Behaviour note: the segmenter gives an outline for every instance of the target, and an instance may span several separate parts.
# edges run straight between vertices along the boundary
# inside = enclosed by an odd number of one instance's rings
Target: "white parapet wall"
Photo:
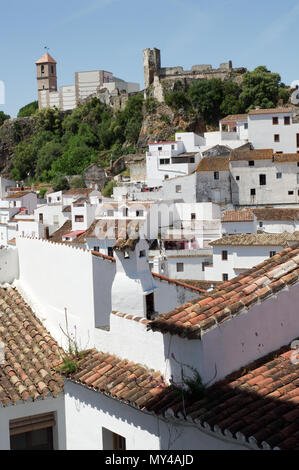
[[[65,308],[67,312],[69,334],[76,334],[82,348],[92,347],[94,342],[95,323],[107,323],[106,317],[111,313],[111,301],[110,290],[115,271],[115,265],[100,258],[95,259],[90,251],[62,244],[54,243],[42,239],[18,238],[17,243],[19,254],[20,275],[17,284],[18,288],[27,301],[44,323],[56,340],[63,344],[67,344],[66,337],[60,328],[66,329],[66,323]]]
[[[4,247],[0,249],[0,284],[11,283],[19,277],[19,269],[18,250],[14,248],[8,247]]]

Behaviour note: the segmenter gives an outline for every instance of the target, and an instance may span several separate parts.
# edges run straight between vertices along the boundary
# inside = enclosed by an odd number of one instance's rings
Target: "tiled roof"
[[[289,113],[293,111],[293,109],[289,107],[284,107],[286,108],[278,108],[260,109],[256,109],[250,110],[248,114],[250,115],[254,115],[273,114],[280,114]]]
[[[68,190],[62,195],[67,196],[73,196],[77,195],[84,196],[88,197],[89,193],[90,193],[94,190],[90,188],[73,188]]]
[[[49,53],[45,53],[37,62],[36,60],[36,64],[40,64],[51,63],[55,64],[57,63]]]
[[[0,288],[0,339],[5,345],[5,363],[0,365],[0,402],[4,406],[22,401],[33,400],[50,396],[56,397],[58,393],[63,391],[63,379],[54,369],[61,361],[59,347],[16,290],[9,288]]]
[[[74,237],[76,238],[81,235],[85,233],[85,231],[83,230],[78,230],[74,231],[67,233],[62,236],[65,238],[74,238]]]
[[[273,161],[279,163],[290,163],[295,162],[293,163],[299,162],[299,154],[287,154],[283,153],[285,154],[274,154],[273,157]]]
[[[248,114],[237,114],[233,115],[229,115],[222,119],[221,121],[222,123],[226,121],[234,121],[247,120],[248,118]]]
[[[284,450],[299,450],[299,444],[299,366],[292,363],[291,357],[295,352],[288,347],[283,348],[253,363],[206,389],[201,397],[190,393],[182,399],[182,395],[170,385],[166,384],[160,372],[149,370],[142,366],[116,356],[94,350],[87,353],[79,362],[79,371],[68,375],[68,379],[90,389],[135,407],[143,411],[187,421],[197,427],[214,432],[222,439],[236,439],[241,444],[256,448],[278,448]]]
[[[274,234],[270,233],[252,234],[235,234],[226,236],[214,241],[210,243],[210,246],[217,246],[221,245],[226,246],[289,246],[290,243],[299,242],[299,231],[291,233],[282,233]]]
[[[252,209],[252,211],[258,220],[265,221],[295,221],[299,220],[299,209],[281,208],[258,208],[256,209]]]
[[[172,284],[179,286],[198,292],[199,294],[206,293],[206,290],[203,289],[198,286],[196,286],[193,284],[188,284],[188,282],[187,280],[183,280],[171,279],[162,275],[156,273],[152,273],[152,276],[157,279],[161,281],[165,281]]]
[[[49,241],[50,240],[54,242],[62,242],[62,239],[64,235],[71,231],[72,227],[72,222],[71,220],[67,220],[62,227],[61,227],[49,237]]]
[[[228,156],[218,156],[214,157],[206,157],[202,158],[196,169],[197,172],[218,171],[229,171],[229,167],[230,157]]]
[[[15,199],[22,198],[22,197],[31,193],[31,191],[19,191],[8,195],[5,199]]]
[[[92,350],[78,362],[80,371],[69,375],[70,380],[102,393],[125,402],[132,404],[141,409],[145,409],[145,404],[149,402],[155,397],[167,386],[160,372],[145,369],[145,367],[125,359],[121,359],[116,356]]]
[[[179,281],[190,286],[193,286],[197,288],[205,291],[210,288],[213,287],[220,285],[222,282],[223,281],[218,281],[198,280],[192,280],[188,279],[181,280],[183,279],[178,279],[178,281]]]
[[[273,155],[273,149],[269,149],[249,150],[240,150],[236,149],[231,151],[230,157],[230,161],[243,161],[260,160],[271,159],[272,161]]]
[[[232,211],[228,211],[223,214],[221,221],[224,222],[245,222],[250,221],[250,222],[254,220],[254,214],[252,210],[250,209],[241,209],[243,210]]]
[[[68,205],[67,207],[66,205],[62,211],[64,213],[70,213],[71,211],[71,205]]]
[[[209,330],[247,310],[258,302],[261,302],[288,286],[299,282],[299,243],[294,247],[289,247],[258,265],[229,281],[222,283],[213,291],[179,307],[168,313],[161,315],[148,325],[151,330],[174,334],[192,339],[199,339]]]

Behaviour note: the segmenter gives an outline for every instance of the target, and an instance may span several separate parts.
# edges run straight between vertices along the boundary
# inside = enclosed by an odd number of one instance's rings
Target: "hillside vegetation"
[[[228,114],[243,113],[256,106],[267,108],[275,107],[281,99],[285,104],[289,98],[288,88],[281,82],[279,74],[272,73],[262,66],[245,74],[241,83],[230,81],[222,82],[218,79],[196,81],[186,90],[178,80],[172,92],[166,94],[165,103],[159,104],[152,98],[144,99],[143,94],[139,93],[128,99],[125,109],[116,111],[94,98],[79,106],[71,112],[61,112],[54,108],[37,111],[37,102],[31,103],[20,110],[19,119],[8,121],[2,116],[0,132],[0,170],[5,174],[9,173],[16,180],[23,180],[41,182],[65,181],[64,175],[81,175],[89,164],[96,162],[105,167],[121,156],[144,150],[150,140],[173,138],[176,131],[186,131],[203,132],[207,129],[217,128],[219,119]]]

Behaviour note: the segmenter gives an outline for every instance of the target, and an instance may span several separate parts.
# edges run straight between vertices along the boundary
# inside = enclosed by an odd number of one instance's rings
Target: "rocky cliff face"
[[[205,132],[206,128],[202,119],[197,117],[188,117],[183,109],[176,112],[162,102],[156,109],[155,112],[147,113],[145,114],[137,146],[138,150],[146,149],[149,143],[149,142],[160,141],[167,141],[173,140],[175,132],[194,132],[198,134]]]
[[[0,130],[0,172],[1,176],[8,177],[10,176],[10,172],[12,168],[12,158],[14,154],[14,147],[23,140],[27,139],[34,133],[35,127],[35,123],[34,119],[30,118],[18,118],[5,121]]]

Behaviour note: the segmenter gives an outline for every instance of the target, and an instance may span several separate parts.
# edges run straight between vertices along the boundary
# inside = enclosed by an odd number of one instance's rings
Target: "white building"
[[[155,142],[149,144],[149,151],[146,155],[147,187],[158,187],[162,185],[163,181],[177,177],[187,175],[193,172],[196,168],[200,159],[200,145],[202,138],[193,133],[177,133],[173,142]]]
[[[279,234],[270,234],[266,233],[258,234],[238,234],[226,236],[210,244],[213,248],[213,267],[206,267],[205,274],[205,279],[211,281],[226,281],[230,280],[249,269],[274,256],[290,245],[298,243],[299,239],[299,231],[292,234],[285,233]]]
[[[273,153],[286,153],[292,154],[299,152],[299,121],[294,108],[287,108],[265,109],[260,109],[250,110],[248,114],[248,138],[254,149],[260,149],[269,148],[273,149]]]
[[[252,234],[259,232],[268,233],[292,233],[299,230],[299,210],[294,208],[275,208],[267,206],[264,208],[246,208],[241,210],[231,211],[227,211],[223,214],[221,219],[223,236],[243,233]]]
[[[296,205],[299,201],[299,154],[273,154],[271,149],[266,150],[238,151],[232,151],[230,158],[231,188],[232,194],[232,201],[234,205],[239,206],[290,205]]]

